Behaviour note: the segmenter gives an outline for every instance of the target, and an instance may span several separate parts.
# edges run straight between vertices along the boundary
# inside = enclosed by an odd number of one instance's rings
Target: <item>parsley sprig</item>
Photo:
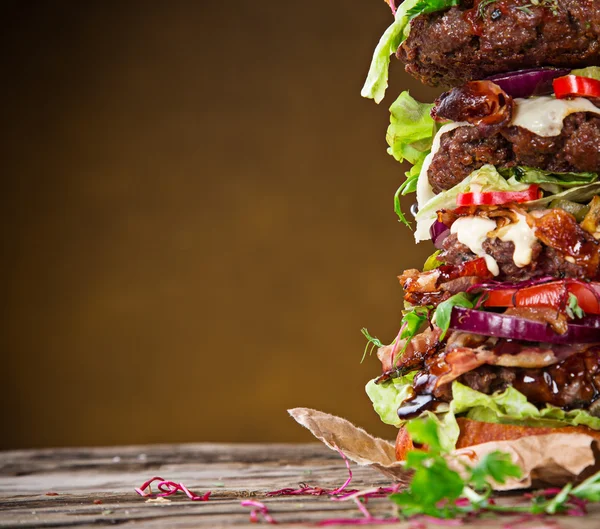
[[[570,512],[575,509],[583,510],[587,501],[600,501],[600,472],[592,476],[576,486],[569,484],[563,488],[524,496],[529,499],[529,504],[511,505],[498,505],[492,497],[492,482],[503,484],[508,478],[521,478],[521,469],[513,463],[509,454],[497,451],[484,455],[473,467],[461,462],[464,471],[460,473],[453,469],[448,463],[450,456],[443,451],[438,434],[436,422],[430,418],[410,421],[406,425],[413,441],[427,446],[427,451],[414,450],[407,453],[406,467],[415,471],[413,478],[407,490],[389,496],[399,506],[401,515],[408,517],[426,515],[438,518],[461,518],[491,512],[510,514],[554,514]]]

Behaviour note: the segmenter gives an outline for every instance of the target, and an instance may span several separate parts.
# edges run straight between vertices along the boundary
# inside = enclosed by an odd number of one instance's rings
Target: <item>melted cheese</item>
[[[468,216],[459,218],[452,224],[451,233],[456,234],[459,242],[465,245],[476,255],[480,257],[484,257],[489,271],[496,277],[499,273],[499,268],[495,259],[491,256],[486,254],[482,246],[487,237],[488,232],[496,229],[496,221],[482,217]]]
[[[587,99],[578,97],[569,100],[563,99],[558,99],[548,96],[543,96],[524,99],[514,99],[515,103],[511,125],[522,127],[530,131],[539,136],[547,137],[559,135],[562,131],[564,119],[570,114],[578,112],[590,112],[600,115],[600,109]]]
[[[514,246],[513,260],[516,266],[521,268],[530,264],[532,259],[533,245],[537,239],[534,234],[533,230],[529,226],[525,216],[517,213],[518,221],[507,226],[501,229],[497,235],[499,239],[505,242],[513,242]]]

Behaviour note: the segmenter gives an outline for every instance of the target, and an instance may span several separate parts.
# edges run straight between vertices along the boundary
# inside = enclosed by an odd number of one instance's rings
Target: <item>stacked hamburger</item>
[[[400,207],[399,197],[416,191],[415,241],[432,240],[436,250],[421,270],[406,270],[400,275],[405,304],[400,332],[388,347],[376,342],[383,373],[367,384],[367,392],[382,420],[399,428],[396,451],[399,459],[413,446],[402,425],[409,419],[427,415],[436,419],[445,449],[550,432],[583,432],[600,437],[600,0],[405,0],[402,4],[389,0],[395,19],[378,44],[362,94],[380,103],[386,91],[390,54],[404,62],[407,71],[426,84],[448,89],[432,105],[420,103],[404,91],[392,105],[387,137],[389,152],[398,160],[413,163],[395,197],[395,210],[402,222],[409,224]]]

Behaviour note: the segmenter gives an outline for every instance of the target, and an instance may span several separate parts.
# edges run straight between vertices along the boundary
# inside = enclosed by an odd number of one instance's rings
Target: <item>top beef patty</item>
[[[434,86],[455,86],[470,80],[481,79],[494,74],[533,67],[550,66],[575,68],[600,64],[600,0],[540,0],[539,5],[534,5],[528,0],[464,0],[461,5],[448,10],[420,16],[412,20],[410,34],[398,50],[396,56],[405,63],[407,71],[422,82]]]

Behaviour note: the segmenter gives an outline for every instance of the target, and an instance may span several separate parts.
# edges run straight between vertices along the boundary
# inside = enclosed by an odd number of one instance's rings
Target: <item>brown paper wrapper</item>
[[[562,486],[569,482],[577,482],[600,470],[600,451],[596,440],[584,434],[570,434],[558,433],[553,434],[530,436],[510,441],[489,442],[454,451],[449,457],[456,470],[461,469],[461,460],[473,466],[483,455],[496,450],[509,453],[513,461],[521,467],[523,474],[521,479],[511,479],[503,484],[494,484],[495,490],[511,490],[535,487]],[[406,483],[410,481],[411,472],[405,468],[402,462],[396,461],[394,443],[372,436],[365,431],[342,418],[308,408],[295,408],[288,411],[293,418],[331,449],[339,449],[351,460],[360,465],[372,467],[399,482]]]

